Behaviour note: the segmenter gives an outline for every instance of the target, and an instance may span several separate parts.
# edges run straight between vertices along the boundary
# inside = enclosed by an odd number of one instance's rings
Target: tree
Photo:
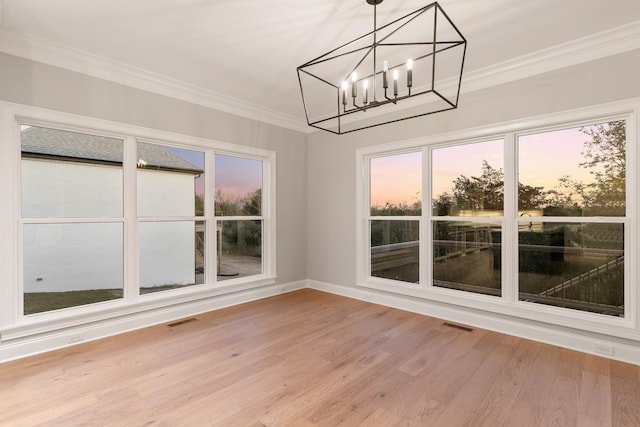
[[[261,214],[261,189],[256,190],[256,191],[246,194],[242,202],[243,207],[242,210],[245,215],[258,216]]]
[[[584,127],[579,129],[590,138],[584,142],[584,150],[582,154],[585,160],[578,166],[589,169],[594,181],[586,183],[569,176],[560,177],[557,190],[547,192],[550,196],[547,201],[547,205],[562,209],[573,211],[584,209],[588,209],[591,215],[623,215],[625,207],[626,173],[626,129],[624,121],[613,121],[606,124]]]
[[[504,174],[502,169],[496,169],[489,165],[487,161],[483,159],[482,172],[479,177],[468,177],[462,175],[455,179],[453,183],[454,187],[453,194],[456,206],[460,209],[485,210],[502,210],[504,203]]]
[[[588,207],[611,209],[624,212],[625,205],[626,175],[626,130],[625,121],[612,121],[604,125],[602,124],[580,129],[591,138],[583,144],[586,150],[582,153],[587,161],[580,163],[580,167],[591,169],[591,173],[594,177],[594,182],[588,185],[589,189]]]

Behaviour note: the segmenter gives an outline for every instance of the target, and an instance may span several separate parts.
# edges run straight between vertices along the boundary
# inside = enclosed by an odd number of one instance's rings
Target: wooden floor
[[[443,321],[311,290],[303,290],[202,315],[176,326],[163,325],[0,365],[0,426],[56,425],[65,426],[353,426],[640,426],[640,367],[478,329],[471,332],[443,325]]]

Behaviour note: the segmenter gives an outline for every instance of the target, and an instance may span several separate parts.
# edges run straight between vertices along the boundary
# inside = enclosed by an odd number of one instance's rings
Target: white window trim
[[[0,208],[0,325],[0,333],[4,341],[157,309],[173,306],[273,284],[277,280],[276,263],[276,155],[274,151],[179,134],[8,102],[0,102],[0,188],[3,198]],[[20,186],[21,179],[20,154],[20,126],[22,122],[65,130],[119,138],[124,140],[124,217],[106,221],[124,223],[124,262],[125,298],[25,316],[19,316],[22,297],[21,241]],[[135,143],[139,141],[162,144],[205,152],[206,192],[213,187],[213,153],[226,154],[263,161],[263,210],[260,218],[263,222],[263,270],[262,274],[221,281],[209,280],[203,285],[138,296],[132,284],[137,284],[139,260],[137,238],[136,186],[135,165]],[[216,271],[214,217],[212,196],[206,198],[205,215],[197,220],[207,222],[207,239],[208,245],[207,270]],[[82,222],[83,218],[73,218],[70,222]]]
[[[640,341],[640,326],[638,322],[640,307],[640,294],[636,280],[638,274],[640,231],[638,224],[638,167],[640,160],[637,144],[640,140],[640,98],[634,99],[460,131],[361,148],[356,151],[356,198],[356,278],[357,286],[459,306],[463,308],[488,312],[507,320],[504,316],[529,320]],[[516,202],[513,195],[517,179],[515,167],[515,139],[518,134],[590,124],[621,118],[627,120],[627,217],[612,219],[625,224],[625,257],[629,256],[630,262],[625,263],[625,318],[619,318],[519,301],[515,286],[510,286],[508,282],[518,275],[514,256],[507,260],[507,252],[516,250],[515,215]],[[435,287],[431,285],[432,272],[430,262],[421,262],[419,285],[368,276],[369,260],[368,234],[369,200],[369,160],[375,157],[398,154],[403,152],[423,150],[423,171],[429,169],[432,148],[505,138],[505,210],[503,220],[503,290],[501,298]],[[423,215],[420,227],[421,246],[420,251],[422,260],[432,260],[431,235],[431,178],[429,173],[423,173]],[[589,222],[611,222],[612,218],[589,218]]]

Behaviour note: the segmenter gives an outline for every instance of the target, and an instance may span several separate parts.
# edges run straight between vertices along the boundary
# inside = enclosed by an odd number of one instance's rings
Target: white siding
[[[75,223],[71,224],[24,224],[24,292],[57,292],[88,289],[121,289],[123,285],[123,229],[121,223]],[[22,159],[22,218],[121,218],[123,207],[122,185],[123,175],[121,167],[48,160]],[[195,224],[191,221],[163,223],[140,223],[140,286],[154,286],[170,284],[189,284],[195,282]],[[194,216],[194,175],[190,174],[148,170],[138,170],[138,211],[141,216]]]
[[[189,217],[194,216],[195,202],[194,175],[190,174],[173,172],[138,169],[137,178],[138,216],[187,216]]]
[[[22,159],[22,218],[63,218],[74,217],[78,218],[123,217],[123,173],[121,167],[60,161],[31,159]]]
[[[123,283],[123,227],[121,223],[103,223],[99,224],[83,223],[70,223],[66,224],[25,224],[24,229],[24,292],[57,292],[92,289],[122,289]]]

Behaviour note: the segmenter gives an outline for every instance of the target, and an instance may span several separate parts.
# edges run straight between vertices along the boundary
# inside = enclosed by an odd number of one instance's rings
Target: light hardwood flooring
[[[304,290],[196,316],[183,324],[157,326],[0,365],[0,425],[15,426],[323,426],[640,426],[640,367],[479,329],[470,332],[444,325],[441,320],[311,290]]]

